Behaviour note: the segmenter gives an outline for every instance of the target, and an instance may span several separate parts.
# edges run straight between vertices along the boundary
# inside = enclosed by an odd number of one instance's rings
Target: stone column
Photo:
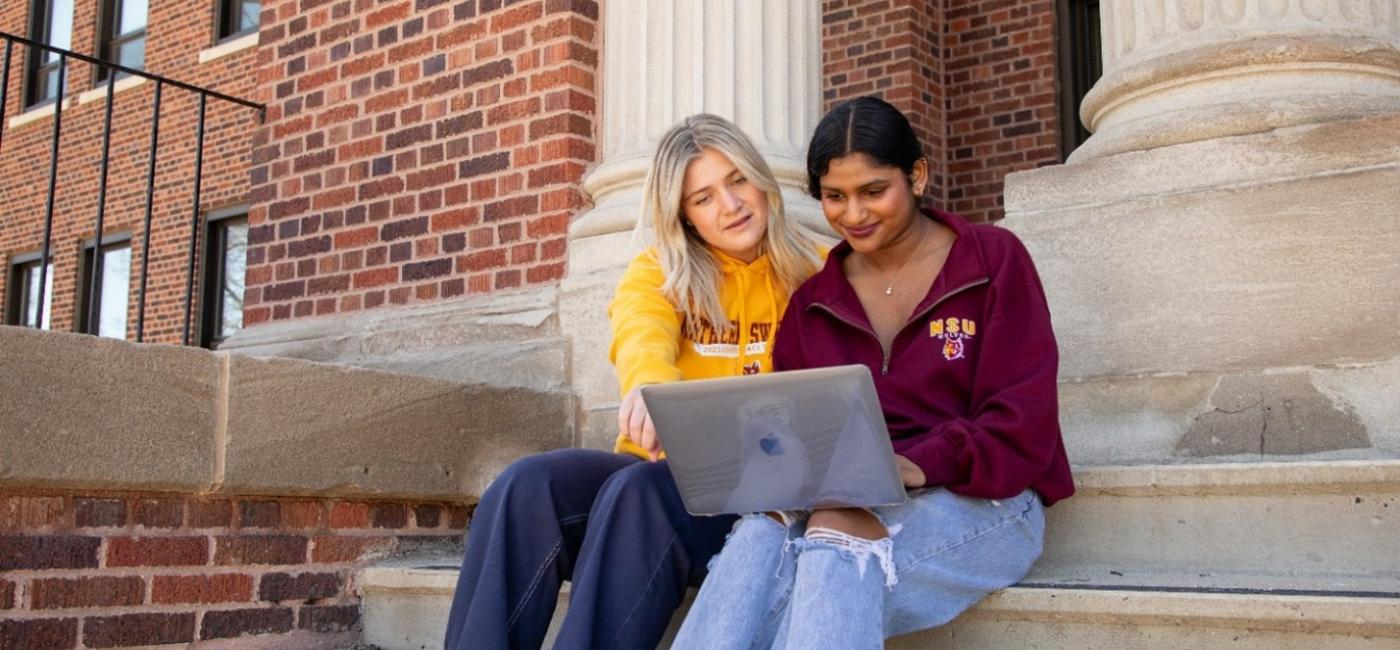
[[[1081,117],[1094,136],[1071,156],[1072,161],[1193,141],[1267,131],[1282,127],[1400,111],[1400,9],[1395,0],[1107,0],[1101,4],[1103,76],[1082,103]]]
[[[606,308],[620,274],[637,250],[631,245],[631,232],[639,216],[642,186],[650,155],[662,132],[684,117],[699,112],[714,113],[735,121],[753,140],[780,180],[789,215],[813,227],[823,228],[819,207],[805,193],[805,143],[820,116],[820,3],[801,0],[694,2],[686,0],[610,0],[604,4],[601,163],[584,179],[584,188],[593,198],[594,208],[577,218],[570,228],[568,272],[561,286],[560,322],[572,348],[571,382],[580,400],[581,445],[607,448],[616,429],[617,382],[607,358],[609,335]]]
[[[1395,0],[1113,0],[1102,4],[1105,75],[1085,100],[1082,116],[1096,133],[1066,164],[1010,175],[1005,182],[1006,226],[1018,233],[1034,255],[1049,297],[1061,350],[1062,417],[1072,458],[1081,463],[1156,460],[1195,456],[1400,453],[1400,221],[1400,3]]]

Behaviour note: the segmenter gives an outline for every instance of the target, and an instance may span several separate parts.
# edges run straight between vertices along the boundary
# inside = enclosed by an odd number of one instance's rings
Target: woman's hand
[[[631,441],[645,450],[652,461],[657,461],[662,450],[660,442],[656,434],[652,420],[640,395],[640,386],[631,390],[622,400],[619,408],[618,417],[619,430]]]
[[[927,480],[925,474],[919,467],[906,457],[896,454],[894,457],[903,485],[908,488],[917,488],[924,487]]]

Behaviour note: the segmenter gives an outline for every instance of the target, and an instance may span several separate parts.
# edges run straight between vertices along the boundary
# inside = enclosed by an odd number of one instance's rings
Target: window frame
[[[113,64],[120,64],[120,60],[114,57],[114,53],[119,52],[122,46],[138,40],[145,41],[149,29],[150,11],[150,3],[147,4],[147,13],[141,29],[117,35],[116,30],[120,28],[119,20],[122,14],[123,5],[128,0],[99,0],[98,10],[96,54],[98,59]],[[107,68],[100,66],[93,66],[93,85],[107,81]],[[143,44],[142,59],[139,65],[132,65],[127,67],[145,70],[145,50]],[[126,73],[117,72],[117,77],[122,78]]]
[[[215,0],[214,19],[214,45],[226,43],[259,31],[260,21],[255,21],[252,26],[239,31],[224,33],[230,28],[228,24],[235,15],[235,7],[242,4],[243,0]],[[259,12],[260,17],[262,8],[260,3]]]
[[[1100,41],[1102,34],[1090,29],[1095,23],[1092,12],[1100,9],[1103,0],[1056,0],[1056,14],[1058,31],[1057,46],[1057,74],[1059,78],[1059,122],[1061,158],[1062,162],[1091,135],[1078,117],[1083,98],[1097,81],[1102,71],[1102,61],[1097,61],[1098,75],[1094,74],[1096,62],[1090,60],[1090,41]],[[1102,56],[1101,41],[1098,50]]]
[[[59,97],[36,99],[36,93],[46,85],[40,83],[40,78],[46,78],[49,73],[60,68],[59,56],[49,63],[42,62],[45,50],[29,46],[25,62],[24,89],[22,96],[22,110],[26,111],[44,106],[54,102]],[[30,40],[48,45],[52,45],[48,40],[52,25],[55,0],[30,0],[28,25]],[[70,46],[73,28],[70,24]]]
[[[8,267],[7,292],[5,311],[5,324],[14,326],[33,327],[23,321],[28,307],[28,297],[25,285],[25,268],[32,266],[37,269],[41,261],[41,251],[10,256]],[[52,290],[45,290],[45,298],[49,305],[49,317],[44,320],[43,329],[52,330],[52,310],[54,302]],[[55,266],[52,254],[47,264],[50,268],[46,278],[46,284],[54,284]]]
[[[199,314],[199,346],[208,349],[215,349],[227,338],[218,336],[223,317],[222,287],[226,271],[223,250],[227,237],[227,227],[229,223],[240,220],[247,226],[249,206],[239,205],[211,211],[206,214],[202,263]]]
[[[102,285],[100,281],[95,289],[98,309],[96,315],[90,312],[92,299],[88,293],[95,290],[92,286],[92,272],[95,261],[94,251],[96,242],[94,238],[83,243],[79,257],[79,274],[75,307],[74,332],[101,336],[100,331]],[[132,249],[131,233],[118,233],[103,236],[102,252],[105,253],[112,249],[123,248]],[[131,274],[129,268],[127,277],[128,289],[127,311],[126,318],[130,320],[131,304],[130,284]]]

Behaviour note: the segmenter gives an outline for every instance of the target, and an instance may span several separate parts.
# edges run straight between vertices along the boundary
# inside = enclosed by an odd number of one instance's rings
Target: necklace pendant
[[[885,296],[890,296],[892,295],[893,287],[891,284],[890,286],[888,286],[884,292]]]

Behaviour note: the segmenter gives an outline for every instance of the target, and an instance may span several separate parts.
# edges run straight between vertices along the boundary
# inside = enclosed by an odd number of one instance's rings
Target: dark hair
[[[854,153],[863,153],[880,165],[900,168],[906,175],[912,174],[916,162],[924,157],[922,147],[908,120],[897,108],[874,96],[863,96],[842,103],[827,113],[818,124],[810,141],[807,156],[808,188],[810,195],[820,200],[820,177],[827,172],[831,160]]]

